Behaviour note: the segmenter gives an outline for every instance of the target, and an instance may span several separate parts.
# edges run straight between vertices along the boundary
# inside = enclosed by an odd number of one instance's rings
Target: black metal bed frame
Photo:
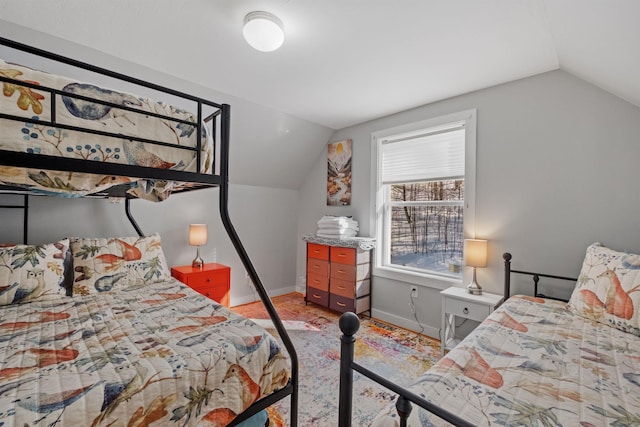
[[[140,138],[133,135],[116,134],[57,123],[55,113],[56,96],[68,96],[140,114],[140,110],[50,88],[39,86],[26,82],[0,77],[0,81],[47,91],[51,94],[51,121],[9,115],[0,113],[0,118],[35,123],[82,132],[158,145],[166,145],[181,149],[196,151],[198,172],[191,172],[152,168],[71,158],[67,158],[5,150],[0,150],[0,165],[22,168],[35,168],[47,170],[76,172],[175,181],[190,184],[181,192],[200,188],[219,187],[219,210],[222,222],[244,266],[282,341],[291,361],[291,379],[285,387],[261,399],[236,417],[230,425],[235,425],[246,420],[272,404],[288,396],[291,401],[290,426],[297,427],[298,409],[298,357],[292,342],[231,221],[228,210],[229,177],[230,109],[229,104],[221,104],[152,83],[4,38],[0,36],[0,45],[97,73],[196,103],[197,107],[197,124],[145,111],[147,115],[195,126],[199,135],[196,148]],[[217,152],[215,138],[219,132],[220,143],[219,174],[216,174],[216,161],[214,157],[211,174],[200,173],[203,122],[211,122],[214,141],[213,155]],[[125,192],[128,188],[127,184],[116,186],[113,190],[97,195],[104,197],[125,197],[125,210],[127,217],[138,234],[142,237],[143,233],[131,214],[129,200],[134,197]],[[2,205],[0,208],[21,208],[25,210],[23,240],[28,243],[28,189],[4,186],[2,193],[24,195],[24,205]],[[216,111],[203,119],[203,106]]]
[[[354,353],[355,335],[359,328],[360,322],[358,316],[353,313],[345,313],[340,317],[339,326],[342,332],[341,341],[340,371],[339,410],[339,427],[350,427],[352,423],[353,373],[355,371],[390,390],[397,394],[396,408],[400,421],[400,427],[406,427],[408,418],[412,410],[412,403],[422,408],[444,420],[456,426],[463,427],[472,427],[476,425],[444,409],[404,387],[400,386],[358,364],[354,360]],[[504,282],[504,295],[507,300],[511,295],[511,274],[514,273],[532,276],[534,284],[534,295],[541,298],[556,299],[538,293],[538,285],[540,277],[571,281],[576,282],[576,278],[531,272],[511,269],[512,254],[508,253],[503,253],[505,277]]]

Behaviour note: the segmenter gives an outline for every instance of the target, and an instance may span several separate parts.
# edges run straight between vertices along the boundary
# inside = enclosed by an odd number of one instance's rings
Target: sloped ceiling
[[[65,0],[0,0],[0,19],[50,35],[240,98],[316,125],[312,133],[321,139],[326,130],[339,129],[386,115],[461,94],[548,71],[561,68],[640,106],[640,1],[634,0],[279,0],[113,0],[107,1]],[[241,31],[244,16],[255,9],[274,13],[285,23],[286,39],[282,48],[272,54],[255,51],[244,42]],[[292,159],[310,156],[308,143],[287,146]],[[275,171],[286,165],[273,157]],[[277,133],[266,133],[266,140],[278,140]],[[273,183],[286,188],[295,184]],[[304,135],[304,125],[296,134]],[[318,140],[318,148],[328,141]]]
[[[633,0],[615,0],[611,1],[593,0],[546,0],[544,3],[551,33],[559,59],[560,68],[588,81],[640,107],[640,2]]]

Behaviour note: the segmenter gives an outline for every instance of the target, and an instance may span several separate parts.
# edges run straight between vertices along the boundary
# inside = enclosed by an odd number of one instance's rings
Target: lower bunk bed
[[[256,401],[286,387],[290,377],[288,360],[275,339],[260,326],[203,296],[169,275],[161,252],[159,236],[155,235],[144,238],[118,239],[80,239],[70,243],[75,265],[74,293],[71,297],[57,285],[65,272],[64,252],[69,246],[68,239],[38,247],[19,245],[0,250],[0,265],[6,270],[12,266],[11,274],[0,274],[12,284],[1,289],[0,326],[0,426],[62,425],[67,426],[140,426],[144,425],[225,426]],[[143,252],[142,260],[113,269],[104,275],[91,274],[91,266],[107,253],[95,248],[131,244],[132,239]]]
[[[350,425],[350,397],[348,381],[353,369],[379,382],[402,396],[394,407],[390,406],[377,415],[371,426],[493,425],[516,426],[623,426],[640,425],[640,346],[637,309],[640,299],[635,291],[640,290],[640,256],[612,250],[595,243],[588,248],[581,273],[569,303],[536,296],[515,295],[506,301],[457,346],[407,389],[389,382],[354,362],[349,346],[357,327],[357,318],[346,315],[341,320],[343,346],[341,379],[345,380],[342,398],[349,400],[340,412],[340,426]],[[507,289],[510,272],[510,254],[505,254]],[[543,275],[518,271],[538,277]]]

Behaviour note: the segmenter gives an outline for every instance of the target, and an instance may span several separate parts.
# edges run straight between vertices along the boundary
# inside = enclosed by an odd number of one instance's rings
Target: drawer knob
[[[207,282],[211,282],[211,278],[207,278],[206,280]]]
[[[317,279],[314,279],[314,283],[319,283],[321,282]]]
[[[341,307],[346,307],[346,304],[342,303],[338,301],[337,300],[336,304]]]
[[[468,308],[466,306],[463,310],[463,311],[464,314],[468,314],[469,312]]]
[[[346,272],[343,270],[338,270],[337,272],[341,274],[345,274]]]
[[[343,286],[338,286],[337,288],[342,290],[347,289]]]
[[[320,295],[314,294],[313,293],[313,297],[317,299],[319,299],[322,297]]]

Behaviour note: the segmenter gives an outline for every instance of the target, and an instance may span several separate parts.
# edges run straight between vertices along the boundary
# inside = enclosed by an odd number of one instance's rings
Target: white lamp
[[[196,256],[192,263],[192,267],[197,268],[202,268],[204,263],[199,253],[199,247],[207,243],[207,224],[190,224],[189,229],[189,245],[197,247],[197,251]]]
[[[279,48],[284,43],[284,28],[281,20],[273,14],[262,11],[255,11],[247,14],[244,19],[243,35],[246,41],[255,49],[264,52],[270,52]]]
[[[482,287],[477,283],[476,276],[476,268],[484,268],[487,264],[487,240],[473,239],[464,239],[464,261],[466,266],[473,267],[473,277],[472,282],[467,285],[467,289],[469,293],[477,295],[482,294]]]

